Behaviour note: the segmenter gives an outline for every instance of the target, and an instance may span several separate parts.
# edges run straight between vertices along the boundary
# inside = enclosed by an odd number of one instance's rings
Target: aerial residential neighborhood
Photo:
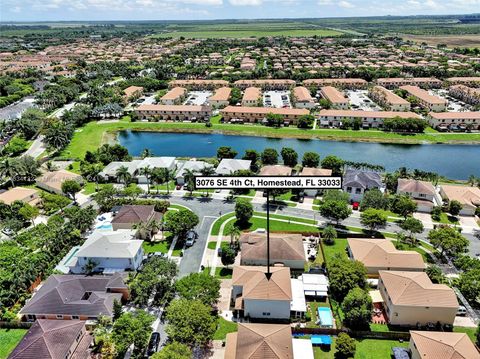
[[[439,2],[393,1],[381,5],[371,0],[329,2],[213,0],[209,1],[128,1],[14,2],[7,2],[0,23],[0,359],[152,358],[157,359],[476,359],[480,357],[480,22],[476,1],[454,1],[448,8]]]

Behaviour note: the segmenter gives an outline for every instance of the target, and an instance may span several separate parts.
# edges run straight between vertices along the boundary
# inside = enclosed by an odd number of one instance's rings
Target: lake
[[[274,138],[217,134],[171,133],[132,131],[121,131],[118,135],[119,143],[127,148],[132,156],[139,156],[145,148],[152,150],[155,156],[196,157],[214,157],[219,146],[231,146],[239,153],[238,158],[242,157],[246,149],[253,149],[260,151],[269,147],[277,149],[279,153],[282,147],[292,147],[298,152],[300,161],[304,152],[313,151],[318,153],[322,157],[332,154],[346,160],[376,164],[384,166],[388,172],[403,166],[412,169],[417,168],[422,170],[436,172],[451,179],[466,179],[473,174],[480,177],[480,145],[460,145],[428,144],[416,145],[388,144],[357,142],[345,142],[327,141],[312,139],[308,140],[298,139]]]

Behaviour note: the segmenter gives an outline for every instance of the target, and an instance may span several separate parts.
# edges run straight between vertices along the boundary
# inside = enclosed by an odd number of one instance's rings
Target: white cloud
[[[179,2],[188,4],[201,5],[205,5],[209,6],[214,5],[221,5],[223,4],[223,0],[176,0]]]
[[[345,1],[341,1],[337,4],[341,7],[344,8],[353,8],[356,6],[350,2],[343,0]]]
[[[230,4],[234,6],[257,6],[262,5],[263,1],[264,0],[229,0]]]

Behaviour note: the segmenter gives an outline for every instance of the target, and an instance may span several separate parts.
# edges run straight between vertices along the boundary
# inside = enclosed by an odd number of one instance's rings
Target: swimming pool
[[[111,223],[104,223],[101,225],[96,227],[96,229],[103,230],[113,230],[113,227]]]
[[[318,307],[317,310],[319,320],[317,324],[318,324],[323,327],[327,327],[332,328],[333,326],[333,317],[330,308],[324,307]]]

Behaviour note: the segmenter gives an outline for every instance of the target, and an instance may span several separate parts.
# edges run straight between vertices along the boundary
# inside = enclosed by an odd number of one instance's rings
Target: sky
[[[198,20],[231,19],[280,18],[307,18],[394,15],[430,15],[480,13],[480,0],[298,0],[0,0],[0,21],[67,21],[122,20]]]

